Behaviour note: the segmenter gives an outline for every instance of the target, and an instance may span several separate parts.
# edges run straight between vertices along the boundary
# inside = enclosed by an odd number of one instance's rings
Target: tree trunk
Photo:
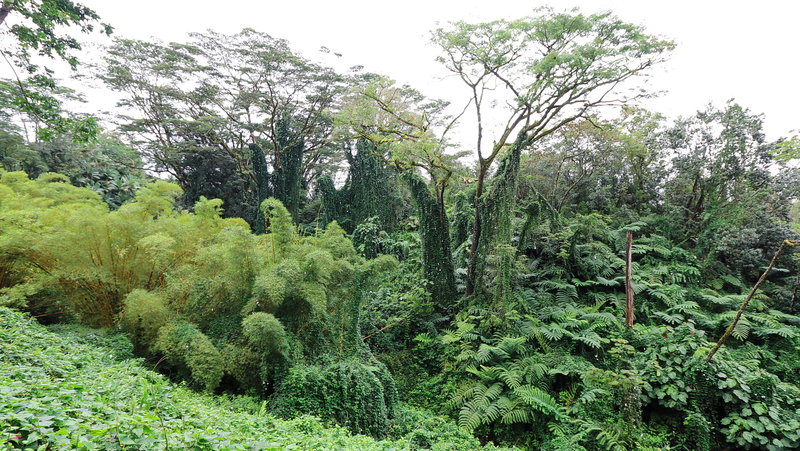
[[[473,240],[468,265],[467,295],[482,291],[486,288],[483,283],[483,275],[487,257],[495,251],[498,245],[510,245],[512,237],[512,229],[511,220],[514,213],[515,198],[517,189],[517,179],[519,174],[521,153],[528,142],[526,133],[520,133],[514,143],[500,162],[500,163],[487,188],[485,178],[490,166],[481,166],[476,194],[475,203],[476,208]]]
[[[479,170],[475,196],[473,204],[475,213],[474,214],[473,231],[467,267],[467,277],[465,291],[465,295],[469,296],[474,293],[475,285],[475,272],[477,264],[477,255],[479,241],[481,234],[480,198],[482,194],[487,170],[481,163]]]
[[[257,210],[255,223],[253,226],[254,233],[259,234],[265,233],[265,218],[260,204],[271,195],[269,184],[269,174],[267,166],[265,154],[259,145],[255,144],[250,144],[249,149],[251,153],[251,166],[253,170],[255,180],[256,210]]]
[[[627,232],[626,249],[626,276],[625,280],[626,296],[626,303],[625,318],[627,327],[632,328],[634,320],[634,294],[631,277],[632,269],[631,271],[632,261],[632,246],[633,232]]]
[[[418,208],[422,243],[423,271],[428,282],[430,291],[437,310],[441,313],[448,315],[453,313],[453,302],[457,297],[455,282],[455,275],[450,245],[449,224],[443,205],[438,202],[437,196],[431,193],[425,182],[416,174],[412,172],[406,172],[403,176],[408,184],[412,195]]]
[[[708,363],[716,353],[730,336],[752,298],[758,289],[765,280],[783,251],[786,245],[794,246],[800,243],[796,241],[784,240],[776,252],[765,271],[762,274],[740,307],[735,317],[715,346],[705,359]]]

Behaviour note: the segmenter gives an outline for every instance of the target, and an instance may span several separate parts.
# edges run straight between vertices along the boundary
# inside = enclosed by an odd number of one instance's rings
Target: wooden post
[[[632,246],[633,232],[627,232],[626,253],[626,275],[625,279],[626,297],[626,303],[625,318],[627,327],[632,328],[634,320],[634,295],[631,278],[632,252]]]
[[[782,253],[786,245],[794,246],[800,243],[797,241],[784,240],[774,255],[767,268],[762,274],[745,299],[736,314],[732,322],[728,327],[715,346],[708,355],[704,361],[709,362],[715,354],[722,346],[732,333],[734,329],[754,295],[760,286],[766,279],[768,275],[774,266],[777,260]]]

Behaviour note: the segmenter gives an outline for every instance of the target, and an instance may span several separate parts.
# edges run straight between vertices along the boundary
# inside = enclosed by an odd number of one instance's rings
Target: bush
[[[179,322],[166,325],[160,329],[155,345],[155,349],[164,353],[169,363],[188,369],[192,380],[200,387],[207,391],[212,391],[217,388],[222,378],[224,365],[221,354],[211,342],[206,335],[201,332],[194,326],[185,322]]]
[[[452,451],[478,448],[482,445],[470,432],[460,427],[449,418],[435,415],[428,411],[403,405],[397,408],[397,414],[392,421],[390,433],[392,437],[405,438],[409,449],[454,450]]]
[[[124,307],[120,317],[120,325],[123,331],[127,333],[138,349],[142,350],[153,345],[161,328],[172,318],[172,313],[165,305],[161,297],[154,293],[145,290],[137,289],[127,295],[123,301]]]
[[[286,331],[280,321],[272,314],[261,312],[251,313],[247,318],[242,321],[243,333],[249,343],[254,347],[256,352],[264,354],[284,354],[287,343]]]
[[[342,427],[326,427],[317,419],[305,415],[290,421],[277,419],[267,413],[263,402],[249,397],[203,395],[169,383],[164,377],[146,368],[137,360],[118,360],[120,335],[74,326],[52,328],[59,333],[51,332],[19,313],[0,307],[0,443],[0,449],[180,449],[203,450],[280,449],[316,450],[325,449],[370,450],[395,450],[407,448],[403,441],[389,442],[353,435]]]
[[[310,413],[345,426],[357,433],[365,433],[380,437],[386,436],[388,432],[388,420],[393,416],[397,398],[397,393],[390,375],[384,366],[376,361],[372,366],[356,360],[346,360],[325,365],[297,366],[293,367],[279,389],[275,410],[280,415],[287,418],[292,418],[303,414]]]

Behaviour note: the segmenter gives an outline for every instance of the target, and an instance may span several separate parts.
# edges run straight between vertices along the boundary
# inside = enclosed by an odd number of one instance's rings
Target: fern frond
[[[656,312],[652,315],[662,320],[667,324],[674,325],[679,324],[685,320],[684,316],[679,314],[671,314],[664,312]]]
[[[793,338],[798,336],[798,332],[796,328],[785,326],[787,327],[773,328],[760,328],[756,330],[756,334],[763,337],[771,335],[775,335],[779,336],[783,338]]]
[[[564,415],[560,406],[551,395],[538,388],[528,385],[519,388],[513,391],[514,395],[516,396],[532,408],[543,413],[554,415],[555,417],[560,418]]]
[[[596,332],[592,331],[582,331],[582,332],[574,336],[574,339],[595,349],[601,348],[604,339],[599,336]]]
[[[749,334],[751,329],[750,324],[746,321],[742,319],[736,325],[733,330],[731,334],[735,339],[743,340],[747,338]]]

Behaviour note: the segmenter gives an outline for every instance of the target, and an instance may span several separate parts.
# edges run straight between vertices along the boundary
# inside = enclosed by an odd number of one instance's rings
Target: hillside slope
[[[0,307],[0,449],[105,449],[346,449],[383,450],[416,448],[429,445],[434,449],[463,449],[479,445],[467,432],[431,439],[429,431],[413,430],[401,441],[380,441],[365,436],[353,435],[343,428],[326,426],[312,416],[283,421],[265,413],[265,405],[252,398],[202,395],[172,383],[161,375],[144,367],[141,360],[131,358],[130,344],[120,337],[89,329],[77,329],[69,326],[50,331],[22,314]]]

